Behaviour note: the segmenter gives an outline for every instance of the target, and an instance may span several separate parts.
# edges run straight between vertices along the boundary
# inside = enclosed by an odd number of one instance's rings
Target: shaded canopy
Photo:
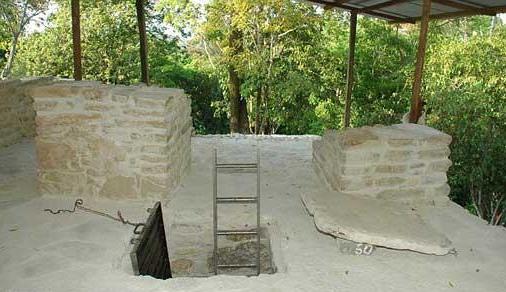
[[[365,14],[397,22],[401,22],[412,23],[422,18],[422,12],[423,0],[306,0],[309,2],[320,4],[330,7],[334,7],[354,11],[361,14]],[[462,16],[479,15],[495,15],[498,13],[506,12],[506,0],[432,0],[430,15],[430,19],[451,18]]]

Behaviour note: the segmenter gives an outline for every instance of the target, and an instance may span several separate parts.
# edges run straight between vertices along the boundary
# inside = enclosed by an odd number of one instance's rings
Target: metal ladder
[[[213,261],[214,273],[218,275],[218,269],[235,268],[255,268],[258,276],[260,273],[260,155],[257,148],[257,163],[218,163],[217,154],[217,150],[214,148],[213,157],[213,228],[214,243],[213,254]],[[218,264],[218,236],[225,236],[228,235],[247,235],[256,236],[257,248],[256,263],[236,264]],[[257,224],[256,229],[250,230],[232,230],[218,229],[218,223],[217,208],[218,204],[256,204],[257,208],[256,213]],[[256,196],[248,197],[218,197],[218,173],[257,173],[257,185]]]

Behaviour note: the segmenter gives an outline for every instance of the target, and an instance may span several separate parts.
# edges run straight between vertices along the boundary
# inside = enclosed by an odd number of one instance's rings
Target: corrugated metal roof
[[[423,0],[330,0],[306,0],[306,1],[326,6],[356,11],[357,13],[366,14],[377,17],[399,22],[413,22],[421,18],[423,2]],[[440,18],[452,18],[461,16],[478,15],[493,15],[506,12],[506,0],[432,0],[430,17],[433,19]]]

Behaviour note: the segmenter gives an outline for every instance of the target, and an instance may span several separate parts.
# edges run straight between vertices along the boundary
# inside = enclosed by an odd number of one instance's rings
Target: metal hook
[[[138,235],[142,233],[144,229],[145,224],[143,223],[138,223],[140,224],[136,224],[133,232],[134,234]],[[143,227],[142,230],[138,231],[138,227],[142,227],[141,226]]]

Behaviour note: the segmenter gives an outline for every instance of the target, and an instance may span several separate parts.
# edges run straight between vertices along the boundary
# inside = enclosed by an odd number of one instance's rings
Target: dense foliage
[[[195,1],[161,0],[148,9],[149,59],[151,80],[155,85],[183,88],[191,95],[195,130],[200,134],[233,132],[293,134],[321,134],[326,128],[342,128],[348,41],[348,14],[339,11],[325,10],[289,0],[212,0],[206,5],[197,5]],[[428,124],[454,136],[451,158],[454,163],[449,173],[452,199],[494,224],[504,224],[506,173],[506,27],[488,17],[475,17],[458,20],[434,22],[431,26],[423,95],[428,101]],[[356,62],[356,83],[352,101],[352,126],[397,123],[408,110],[417,40],[418,26],[391,25],[383,21],[359,17]],[[109,83],[132,84],[139,82],[138,35],[133,1],[109,0],[99,1],[81,0],[84,78]],[[70,27],[70,11],[68,1],[58,0],[59,9],[49,18],[46,29],[41,32],[25,35],[21,38],[13,75],[72,77],[72,57]],[[6,60],[2,52],[7,51],[8,41],[0,29],[0,64]]]
[[[428,64],[427,84],[428,102],[432,110],[429,120],[429,124],[453,136],[451,160],[455,163],[450,170],[449,176],[453,199],[463,205],[468,206],[478,215],[496,224],[505,221],[501,216],[504,211],[504,199],[506,195],[506,49],[506,30],[502,29],[490,35],[476,36],[464,41],[460,39],[443,42],[433,48]]]

